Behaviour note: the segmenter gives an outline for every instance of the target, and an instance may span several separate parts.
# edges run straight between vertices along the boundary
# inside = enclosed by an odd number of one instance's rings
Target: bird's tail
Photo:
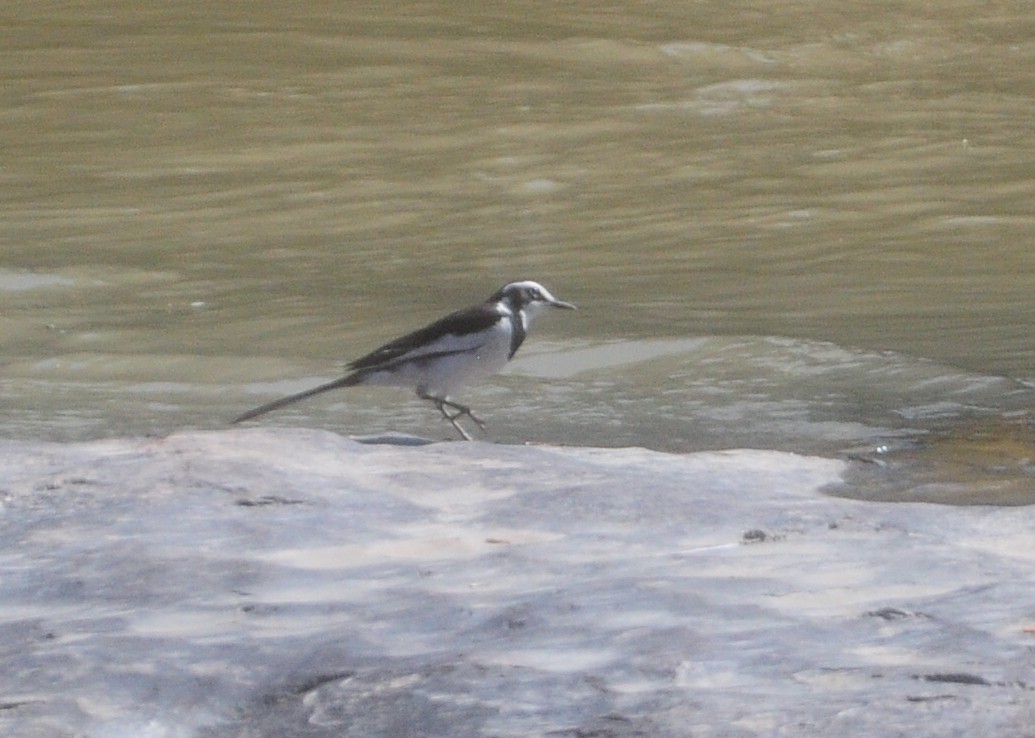
[[[305,391],[278,399],[260,406],[248,411],[232,420],[230,424],[237,424],[324,392],[342,387],[353,386],[359,382],[359,377],[355,374],[351,374],[342,378],[326,383]]]

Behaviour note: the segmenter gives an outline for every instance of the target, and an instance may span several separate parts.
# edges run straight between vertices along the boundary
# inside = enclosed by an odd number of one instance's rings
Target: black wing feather
[[[422,328],[398,338],[359,358],[348,364],[349,369],[359,371],[374,368],[388,364],[420,346],[437,340],[447,335],[463,336],[489,328],[500,320],[501,316],[492,304],[486,303],[454,312]]]

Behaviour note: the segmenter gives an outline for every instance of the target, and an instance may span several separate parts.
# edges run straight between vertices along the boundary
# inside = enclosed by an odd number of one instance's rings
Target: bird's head
[[[490,298],[490,302],[497,302],[503,304],[512,311],[524,313],[526,326],[536,314],[547,308],[575,309],[575,305],[558,299],[539,283],[532,281],[520,281],[507,284],[499,290]]]

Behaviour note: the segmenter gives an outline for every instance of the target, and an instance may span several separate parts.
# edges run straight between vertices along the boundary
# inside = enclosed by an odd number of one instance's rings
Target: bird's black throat
[[[513,358],[525,339],[526,332],[522,315],[521,310],[511,310],[509,317],[511,324],[510,349],[508,356],[508,360]]]

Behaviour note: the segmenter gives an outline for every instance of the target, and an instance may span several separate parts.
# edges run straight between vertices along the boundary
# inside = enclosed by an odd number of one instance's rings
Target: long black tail
[[[236,424],[256,417],[327,391],[343,387],[352,386],[358,383],[360,379],[355,373],[302,392],[281,398],[250,410],[232,420],[230,424]]]

